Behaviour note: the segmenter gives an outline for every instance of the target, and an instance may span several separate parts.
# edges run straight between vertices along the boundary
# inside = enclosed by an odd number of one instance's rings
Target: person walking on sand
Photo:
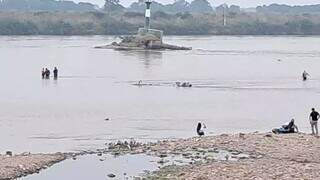
[[[318,120],[320,115],[319,114],[316,110],[315,112],[315,108],[312,108],[312,111],[309,117],[310,122],[312,131],[312,135],[314,135],[318,136]]]
[[[54,79],[57,79],[58,77],[58,70],[56,66],[53,71],[54,77]]]

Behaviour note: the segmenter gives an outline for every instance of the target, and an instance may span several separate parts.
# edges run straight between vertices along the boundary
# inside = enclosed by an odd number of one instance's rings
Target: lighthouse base
[[[171,45],[163,43],[162,36],[163,38],[163,31],[154,29],[151,29],[139,28],[137,35],[131,36],[122,36],[120,42],[113,42],[112,44],[103,46],[98,46],[94,48],[98,48],[105,49],[126,50],[146,50],[150,49],[163,50],[189,50],[193,49],[190,47],[186,47]]]

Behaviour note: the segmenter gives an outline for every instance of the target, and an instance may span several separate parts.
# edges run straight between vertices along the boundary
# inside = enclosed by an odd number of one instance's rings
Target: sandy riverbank
[[[55,153],[57,154],[28,154],[9,156],[0,155],[0,180],[4,180],[15,179],[19,177],[22,177],[30,174],[37,173],[41,170],[49,167],[56,163],[60,162],[66,159],[68,157],[64,154],[60,153]]]

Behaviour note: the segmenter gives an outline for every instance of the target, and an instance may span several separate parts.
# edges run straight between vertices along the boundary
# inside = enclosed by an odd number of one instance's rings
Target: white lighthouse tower
[[[145,0],[146,7],[145,12],[145,24],[143,28],[139,28],[138,33],[138,34],[140,37],[144,37],[150,39],[147,41],[151,42],[152,45],[161,45],[162,43],[162,41],[163,31],[155,29],[151,29],[150,27],[151,17],[151,7],[152,1],[150,0]]]
[[[145,18],[145,26],[144,28],[148,31],[150,28],[150,23],[151,11],[150,7],[152,2],[150,1],[152,0],[146,0],[145,4],[146,3]]]

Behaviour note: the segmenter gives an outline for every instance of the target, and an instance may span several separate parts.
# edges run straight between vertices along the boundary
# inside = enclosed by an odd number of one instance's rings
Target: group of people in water
[[[42,68],[42,74],[41,72],[42,78],[43,79],[50,79],[50,75],[51,73],[49,69],[47,68]],[[58,70],[56,66],[53,71],[54,79],[57,79],[58,77]]]
[[[281,126],[283,127],[277,128],[272,130],[273,133],[278,134],[279,134],[298,133],[299,131],[298,127],[295,123],[295,120],[293,119],[286,125]],[[312,108],[309,117],[309,123],[310,121],[312,135],[319,136],[318,127],[318,121],[320,118],[320,114],[314,109],[316,108]],[[204,123],[198,122],[196,130],[197,133],[200,137],[205,135],[204,130],[206,127]]]

